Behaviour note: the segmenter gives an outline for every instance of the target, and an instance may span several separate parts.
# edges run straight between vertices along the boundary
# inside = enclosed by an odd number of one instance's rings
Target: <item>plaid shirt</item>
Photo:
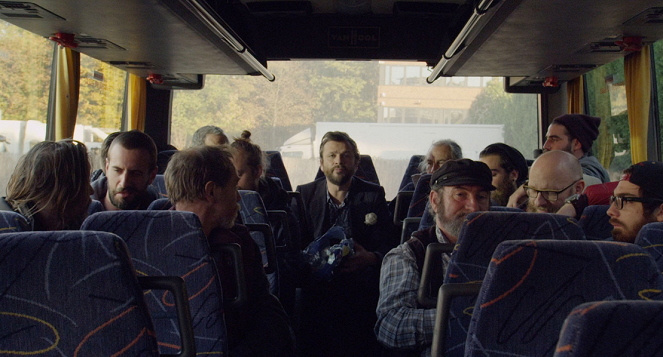
[[[422,349],[422,356],[430,356],[436,309],[425,309],[417,307],[417,294],[420,282],[420,274],[413,251],[404,243],[389,252],[383,259],[380,277],[380,296],[377,307],[377,322],[374,330],[378,340],[389,348],[408,349]],[[439,242],[448,244],[448,240],[437,227],[436,234]],[[443,260],[446,270],[449,260],[449,256],[444,253]]]

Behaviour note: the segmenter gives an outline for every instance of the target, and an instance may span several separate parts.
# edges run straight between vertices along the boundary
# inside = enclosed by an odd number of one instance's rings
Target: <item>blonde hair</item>
[[[193,202],[197,200],[201,200],[205,198],[205,186],[207,182],[211,181],[220,186],[224,186],[230,181],[231,175],[236,175],[236,171],[232,161],[232,156],[227,148],[211,146],[199,146],[180,151],[175,153],[171,158],[164,174],[164,178],[166,187],[170,201],[175,204],[182,201]]]
[[[65,213],[81,203],[76,201],[83,193],[89,194],[90,186],[90,165],[86,147],[83,143],[72,140],[65,140],[56,142],[48,141],[41,142],[32,147],[27,154],[20,159],[8,182],[6,200],[14,209],[30,219],[36,214],[47,207],[52,208],[57,214],[63,225],[66,226]]]

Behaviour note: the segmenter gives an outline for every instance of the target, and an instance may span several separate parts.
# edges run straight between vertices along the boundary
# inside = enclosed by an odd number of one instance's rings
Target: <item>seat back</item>
[[[435,223],[434,215],[430,213],[430,202],[427,201],[424,207],[424,211],[423,211],[419,225],[418,230],[422,230],[427,229],[434,225]]]
[[[483,280],[496,247],[503,241],[529,239],[581,240],[585,239],[582,229],[575,220],[566,216],[542,213],[488,211],[471,213],[466,219],[461,230],[454,253],[451,257],[444,280],[444,284],[479,282]],[[462,355],[471,317],[471,311],[476,301],[476,296],[461,296],[453,299],[450,305],[444,346],[448,355],[453,356]],[[432,291],[438,292],[437,288],[433,286]]]
[[[0,233],[9,233],[29,231],[30,229],[27,219],[19,213],[12,211],[0,211]]]
[[[223,295],[217,268],[210,252],[209,244],[202,230],[199,219],[194,213],[175,211],[147,211],[117,211],[96,213],[85,220],[81,229],[111,232],[121,237],[127,244],[136,271],[139,275],[154,276],[179,276],[185,279],[193,322],[197,353],[216,354],[227,354],[227,337],[223,313]],[[173,330],[176,323],[176,313],[171,303],[155,290],[146,295],[149,308],[153,315],[160,347],[163,353],[177,353],[179,337]]]
[[[157,156],[157,160],[158,174],[163,174],[165,171],[168,163],[170,159],[178,150],[166,150],[158,152]]]
[[[505,355],[552,356],[565,318],[574,307],[585,302],[607,300],[644,300],[661,298],[663,287],[663,278],[651,259],[642,248],[632,244],[614,242],[584,241],[523,240],[503,242],[496,249],[485,277],[471,320],[466,346],[466,356]]]
[[[491,206],[490,209],[490,211],[499,212],[524,212],[522,209],[514,207],[496,206]]]
[[[654,260],[659,270],[663,270],[663,222],[655,222],[644,225],[640,230],[635,240],[635,244],[641,246]]]
[[[610,218],[607,214],[607,210],[609,209],[610,205],[594,205],[590,206],[587,206],[583,211],[579,222],[588,240],[603,240],[610,237],[613,227],[609,222]]]
[[[374,164],[371,157],[368,155],[360,155],[359,164],[354,176],[366,181],[380,185],[380,184]],[[325,177],[323,173],[319,167],[316,175],[315,180],[321,179]]]
[[[628,300],[626,301],[605,301],[585,303],[575,307],[565,320],[555,352],[555,357],[582,357],[597,356],[610,357],[633,356],[663,356],[663,301],[640,301]]]
[[[412,183],[412,175],[420,173],[419,167],[420,163],[424,160],[424,155],[413,155],[410,159],[407,167],[404,173],[403,177],[399,186],[399,192],[403,190],[408,184]]]
[[[261,197],[257,192],[248,190],[239,190],[241,198],[240,203],[240,214],[242,221],[250,230],[250,234],[252,238],[258,246],[262,255],[263,263],[270,285],[270,290],[274,295],[278,296],[278,271],[276,265],[276,245],[267,212]],[[269,230],[261,229],[259,225],[268,225]]]
[[[152,184],[155,188],[161,197],[168,197],[168,196],[165,184],[164,175],[162,174],[157,174]]]
[[[414,193],[411,200],[408,212],[407,217],[422,217],[425,210],[426,204],[428,200],[430,192],[430,184],[431,174],[424,174],[419,179],[415,188]]]
[[[171,209],[172,205],[172,204],[169,199],[170,198],[165,198],[160,198],[155,200],[148,206],[147,210],[167,210]]]
[[[124,243],[115,235],[101,232],[63,231],[8,233],[0,236],[0,285],[3,289],[0,298],[0,350],[11,355],[88,356],[111,355],[158,356],[158,349],[153,324]]]
[[[266,177],[272,177],[279,178],[282,184],[282,187],[287,191],[292,191],[292,186],[280,152],[278,151],[265,151],[265,155],[267,163]]]

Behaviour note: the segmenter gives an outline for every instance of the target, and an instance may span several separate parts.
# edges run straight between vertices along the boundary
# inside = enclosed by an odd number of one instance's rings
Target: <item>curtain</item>
[[[647,160],[647,144],[648,128],[651,98],[650,57],[651,46],[649,45],[644,47],[640,52],[633,53],[624,58],[624,67],[627,105],[630,135],[630,143],[632,162],[636,163]]]
[[[128,115],[127,130],[131,130],[136,129],[142,131],[145,129],[146,105],[146,80],[133,74],[129,74],[129,78],[127,91],[128,93],[126,106]]]
[[[573,114],[584,114],[584,88],[582,76],[580,76],[568,82],[567,81],[568,113]]]
[[[59,47],[57,51],[56,85],[55,98],[55,110],[54,114],[55,122],[55,140],[60,140],[69,138],[73,138],[78,107],[80,76],[80,53],[64,47]]]

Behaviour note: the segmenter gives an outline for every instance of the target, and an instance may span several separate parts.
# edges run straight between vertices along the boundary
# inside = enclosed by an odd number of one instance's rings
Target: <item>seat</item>
[[[155,188],[161,197],[168,197],[168,196],[165,184],[164,175],[162,174],[157,174],[152,184]]]
[[[423,174],[418,181],[413,194],[408,211],[407,217],[422,217],[425,210],[426,204],[428,200],[430,192],[430,184],[431,174]]]
[[[172,204],[169,199],[170,198],[165,198],[160,198],[155,200],[148,206],[147,210],[167,210],[171,209],[172,205]]]
[[[394,199],[393,212],[393,222],[396,227],[402,227],[403,219],[407,218],[407,214],[411,200],[415,191],[399,191]]]
[[[354,176],[366,181],[374,183],[380,185],[379,179],[372,159],[369,155],[360,155],[359,164]],[[315,180],[318,180],[324,178],[324,174],[319,167],[316,175]]]
[[[174,211],[151,211],[117,211],[96,213],[85,220],[81,229],[112,232],[118,235],[126,242],[138,275],[153,276],[169,275],[182,277],[186,282],[198,354],[227,354],[227,337],[223,313],[224,309],[223,293],[215,261],[211,256],[208,242],[202,230],[199,219],[194,213]],[[153,291],[146,296],[150,310],[153,315],[161,350],[177,353],[178,337],[172,329],[174,313],[170,303],[162,295]],[[232,259],[236,262],[241,262],[237,246]],[[239,300],[245,296],[245,290],[238,288]],[[225,302],[225,306],[230,306],[232,302]]]
[[[592,205],[586,207],[583,211],[579,222],[585,233],[588,240],[603,240],[610,237],[613,227],[609,222],[610,218],[607,214],[607,210],[609,209],[610,205]]]
[[[103,205],[100,201],[92,199],[90,204],[88,208],[88,215],[91,215],[98,212],[104,211],[104,209]]]
[[[502,242],[494,253],[473,312],[466,342],[465,356],[480,356],[491,355],[552,356],[565,318],[576,306],[585,302],[607,300],[658,300],[662,297],[663,278],[650,257],[640,247],[633,244],[614,242],[586,241],[523,240]]]
[[[0,211],[0,233],[11,233],[18,232],[31,231],[27,220],[23,215],[13,211]]]
[[[158,152],[157,156],[157,160],[158,174],[163,174],[165,171],[168,163],[170,159],[178,150],[166,150]]]
[[[490,211],[497,212],[524,212],[522,209],[514,207],[496,206],[491,206],[490,209]]]
[[[241,198],[240,203],[240,215],[243,223],[249,228],[251,236],[259,247],[263,260],[264,269],[270,284],[270,290],[274,295],[278,296],[279,286],[276,250],[276,245],[273,232],[270,223],[269,218],[262,199],[258,193],[254,191],[244,190],[239,190]]]
[[[565,320],[555,352],[554,357],[579,357],[600,356],[605,357],[644,356],[659,357],[663,356],[663,302],[659,301],[605,301],[584,303],[574,308]]]
[[[282,184],[282,187],[287,191],[292,191],[292,186],[280,152],[278,151],[265,151],[265,155],[267,163],[266,176],[271,177],[279,178]]]
[[[399,186],[399,192],[404,190],[406,186],[411,185],[412,188],[414,188],[414,184],[412,184],[412,175],[420,173],[419,167],[420,163],[424,160],[424,155],[412,155],[410,159],[407,167],[404,173],[403,177]]]
[[[461,230],[454,253],[451,257],[444,279],[443,284],[479,283],[483,280],[496,247],[503,241],[528,239],[581,240],[585,239],[582,229],[575,220],[566,216],[543,213],[535,213],[490,211],[470,213],[466,219]],[[444,343],[446,356],[458,356],[463,354],[463,348],[470,323],[471,311],[475,303],[478,290],[476,288],[473,295],[469,291],[461,290],[463,297],[450,296],[453,301],[444,301],[450,305],[448,320],[443,322],[445,337]],[[425,296],[420,298],[420,303],[433,308],[437,305],[437,296]],[[437,292],[439,287],[432,287],[427,290]]]
[[[654,222],[644,225],[639,231],[634,243],[642,247],[654,260],[660,271],[663,270],[663,222]]]
[[[117,235],[101,232],[61,231],[5,233],[0,238],[0,284],[3,290],[0,298],[0,350],[11,355],[86,356],[114,355],[133,356],[158,356],[158,349],[154,328],[139,282],[136,277],[124,242]],[[195,356],[196,352],[187,309],[180,311],[183,342],[177,341],[183,348],[180,356]],[[174,295],[181,306],[186,306],[186,295],[182,280],[176,277],[175,282],[179,281],[178,295]],[[144,288],[164,288],[159,284],[150,285],[149,280],[141,280]],[[172,303],[173,294],[163,296]]]

